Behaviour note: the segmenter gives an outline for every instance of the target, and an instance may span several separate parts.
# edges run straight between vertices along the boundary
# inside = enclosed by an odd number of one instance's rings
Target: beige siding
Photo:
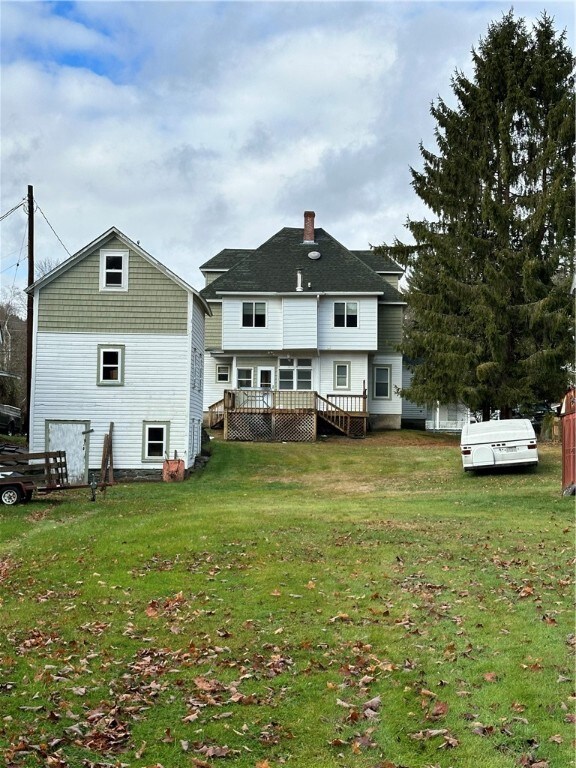
[[[224,271],[220,272],[208,272],[204,274],[205,280],[205,287],[209,285],[215,280],[223,274],[226,272]]]
[[[378,350],[382,352],[396,352],[396,347],[402,340],[403,306],[387,305],[380,304],[378,308]]]
[[[397,290],[398,290],[399,286],[399,276],[397,275],[382,275],[382,276],[386,282]]]
[[[206,316],[205,334],[205,348],[209,350],[217,350],[222,349],[222,303],[210,303],[210,307],[212,311],[212,317]]]
[[[75,265],[55,280],[41,289],[38,313],[38,330],[53,332],[67,331],[76,332],[96,332],[121,330],[127,332],[170,334],[187,333],[188,311],[188,295],[186,291],[133,251],[129,251],[129,267],[128,290],[124,292],[103,292],[99,291],[100,248]],[[105,247],[126,250],[120,241],[110,240]]]

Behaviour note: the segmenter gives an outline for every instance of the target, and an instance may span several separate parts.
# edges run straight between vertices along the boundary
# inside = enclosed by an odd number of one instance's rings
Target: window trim
[[[100,249],[100,292],[128,292],[128,279],[129,251],[124,249]],[[107,285],[106,280],[107,272],[113,270],[107,270],[106,265],[106,261],[107,257],[122,257],[121,282],[119,285]]]
[[[169,455],[170,447],[170,421],[143,421],[142,436],[142,462],[151,463],[159,463],[164,461],[165,457]],[[163,429],[162,455],[156,456],[152,456],[148,455],[148,446],[149,442],[148,435],[149,428],[157,428],[159,427]]]
[[[125,370],[125,345],[113,344],[97,344],[97,386],[106,387],[124,386]],[[103,360],[103,353],[113,351],[118,353],[118,379],[104,379],[103,374],[104,367]]]
[[[235,371],[236,387],[238,389],[250,389],[254,388],[254,368],[247,366],[237,366]],[[248,387],[244,386],[240,386],[239,381],[239,374],[238,376],[240,370],[245,371],[250,371],[250,384]]]
[[[230,364],[216,364],[216,383],[220,384],[225,383],[230,383],[231,368]],[[220,374],[219,369],[223,369],[226,368],[226,378],[220,378]]]
[[[387,364],[378,364],[373,366],[372,378],[373,390],[373,399],[378,400],[392,400],[391,371],[391,365]],[[388,395],[376,395],[376,379],[377,371],[381,369],[387,370],[387,377]]]
[[[333,328],[359,328],[359,301],[334,301],[333,306]],[[344,325],[336,325],[336,308],[339,304],[344,306]],[[348,306],[354,304],[356,309],[355,314],[348,314]],[[349,317],[356,317],[356,324],[352,326],[349,322]]]
[[[345,390],[349,391],[351,388],[351,361],[334,361],[333,366],[333,382],[335,390]],[[346,385],[338,385],[338,367],[343,365],[346,369]]]
[[[267,328],[267,302],[263,301],[241,301],[241,309],[240,324],[242,328]],[[256,325],[256,317],[261,316],[260,312],[257,316],[256,309],[257,304],[263,306],[264,310],[263,314],[264,320],[264,325]],[[251,324],[244,324],[244,318],[248,316],[243,309],[247,305],[252,305],[252,310],[251,314],[252,320]]]

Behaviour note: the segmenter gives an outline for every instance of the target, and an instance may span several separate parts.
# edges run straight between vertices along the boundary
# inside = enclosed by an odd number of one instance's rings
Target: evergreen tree
[[[416,403],[461,402],[476,410],[500,409],[502,417],[509,416],[513,406],[559,398],[566,387],[573,356],[574,334],[569,289],[573,272],[574,232],[574,102],[573,57],[563,34],[556,34],[552,20],[545,13],[528,32],[523,20],[515,19],[512,10],[499,22],[490,25],[486,36],[472,52],[474,77],[470,79],[457,70],[451,82],[457,105],[452,109],[440,98],[430,109],[436,121],[436,154],[420,146],[424,170],[412,170],[413,187],[435,218],[407,223],[416,245],[408,246],[397,241],[390,251],[408,270],[409,285],[407,296],[410,314],[402,350],[413,370],[413,381],[404,394]]]

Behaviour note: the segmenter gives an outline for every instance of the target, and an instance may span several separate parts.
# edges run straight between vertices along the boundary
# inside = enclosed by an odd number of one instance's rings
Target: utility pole
[[[32,370],[33,340],[33,324],[34,320],[33,316],[34,304],[33,296],[28,293],[27,300],[27,355],[26,360],[27,364],[26,377],[26,405],[25,432],[29,437],[31,392]],[[28,185],[27,203],[28,223],[28,287],[33,284],[35,268],[34,263],[34,205],[33,186]]]

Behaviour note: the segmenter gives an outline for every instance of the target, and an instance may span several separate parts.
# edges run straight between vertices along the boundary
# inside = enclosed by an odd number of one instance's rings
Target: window
[[[291,390],[295,389],[302,390],[312,390],[312,362],[311,358],[300,358],[296,359],[286,358],[279,359],[279,389],[284,390]]]
[[[266,327],[266,302],[242,302],[242,327]]]
[[[357,302],[334,302],[334,327],[358,327],[358,306]]]
[[[151,423],[153,422],[144,422],[143,433],[143,461],[159,461],[169,454],[169,422]]]
[[[230,380],[230,365],[216,365],[216,378],[217,382],[222,383],[228,383]]]
[[[335,389],[350,389],[350,362],[334,362],[334,385]]]
[[[106,291],[126,291],[128,288],[128,251],[112,250],[102,249],[100,252],[100,289]]]
[[[101,386],[120,386],[124,384],[124,346],[116,346],[98,345],[98,375],[97,384]]]
[[[253,370],[250,368],[237,368],[237,388],[250,388],[254,385],[252,384],[253,378]]]
[[[373,394],[374,398],[390,399],[390,366],[376,366],[373,370],[373,383],[374,381]]]

